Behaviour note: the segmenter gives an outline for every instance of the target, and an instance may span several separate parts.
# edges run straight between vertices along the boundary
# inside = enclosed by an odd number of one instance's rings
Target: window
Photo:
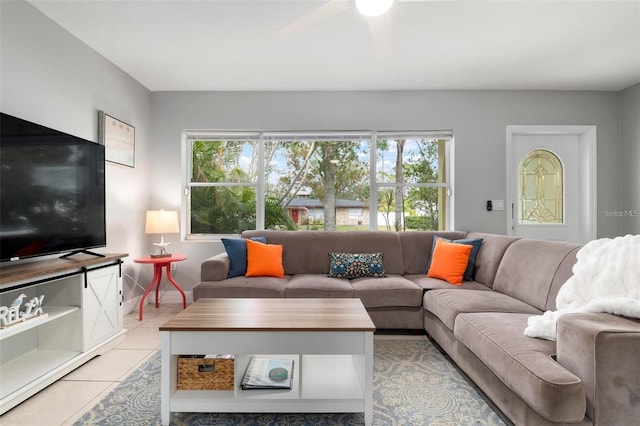
[[[221,134],[219,138],[190,140],[190,170],[188,182],[189,206],[189,233],[194,234],[235,234],[244,229],[256,228],[257,218],[258,163],[257,158],[260,146],[258,138],[250,136],[231,138]]]
[[[450,136],[446,135],[394,134],[379,133],[377,138],[376,171],[376,188],[378,215],[382,220],[379,224],[388,230],[446,230],[446,205],[448,185],[446,171],[446,149]]]
[[[563,197],[563,167],[561,161],[553,152],[541,149],[529,152],[521,161],[519,171],[520,190],[519,195],[520,212],[519,219],[519,224],[563,223],[564,202]]]
[[[348,212],[348,218],[351,219],[356,219],[356,220],[361,218],[363,213],[363,210],[358,208],[350,208]]]
[[[446,148],[451,135],[426,133],[394,134],[367,132],[189,132],[185,133],[185,200],[183,211],[187,219],[186,239],[212,239],[219,235],[238,234],[247,229],[373,230],[446,229],[447,180],[446,175]]]

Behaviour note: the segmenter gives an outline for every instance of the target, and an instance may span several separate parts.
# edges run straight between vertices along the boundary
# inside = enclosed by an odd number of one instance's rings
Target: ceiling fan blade
[[[343,12],[352,7],[352,2],[343,0],[331,0],[301,17],[293,22],[283,27],[279,31],[279,33],[284,35],[296,32],[326,20]]]
[[[377,58],[384,58],[390,56],[392,52],[392,33],[391,14],[387,13],[380,16],[372,17],[367,18],[371,37],[375,54]]]

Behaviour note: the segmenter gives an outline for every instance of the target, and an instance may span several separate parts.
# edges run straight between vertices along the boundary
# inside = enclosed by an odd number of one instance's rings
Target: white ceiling
[[[155,1],[151,0],[71,1],[33,0],[34,6],[152,91],[309,90],[519,89],[621,90],[640,82],[640,0],[615,1],[541,0],[470,0],[466,1],[396,0],[387,17],[391,25],[390,52],[376,53],[366,18],[358,14],[351,0],[346,0],[341,13],[284,35],[281,29],[324,5],[328,1],[302,0]]]

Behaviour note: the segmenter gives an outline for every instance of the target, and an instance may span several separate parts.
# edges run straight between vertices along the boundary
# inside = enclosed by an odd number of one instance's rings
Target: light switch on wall
[[[492,200],[492,206],[494,211],[503,211],[504,209],[504,200]]]

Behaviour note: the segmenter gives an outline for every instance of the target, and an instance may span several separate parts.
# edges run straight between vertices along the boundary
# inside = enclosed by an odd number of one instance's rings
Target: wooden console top
[[[83,254],[77,254],[72,257],[27,261],[14,264],[10,262],[4,263],[0,266],[0,284],[10,283],[25,280],[41,278],[47,275],[58,274],[76,271],[89,266],[113,262],[129,255],[122,253],[112,253],[110,254],[104,254],[104,257],[99,257]]]
[[[212,299],[202,298],[194,303],[161,326],[159,331],[375,331],[375,327],[364,307],[359,299],[327,298],[293,298],[289,299],[263,298],[227,298]]]

